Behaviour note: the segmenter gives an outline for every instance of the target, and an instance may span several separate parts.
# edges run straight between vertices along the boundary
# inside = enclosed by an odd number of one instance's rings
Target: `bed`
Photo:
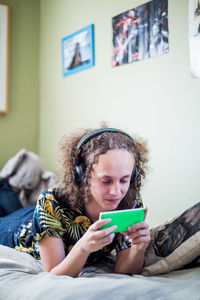
[[[53,300],[68,299],[73,300],[80,299],[99,299],[118,300],[125,299],[144,300],[167,299],[171,300],[176,299],[181,299],[200,300],[200,202],[180,216],[169,221],[152,229],[151,230],[151,240],[146,252],[145,262],[142,275],[121,275],[113,273],[113,261],[114,257],[112,256],[93,266],[83,268],[78,278],[72,278],[68,276],[57,276],[51,273],[43,272],[40,260],[36,260],[29,254],[25,253],[0,245],[0,300],[25,300],[42,299]],[[27,166],[34,165],[33,172],[28,174],[26,182],[28,187],[29,184],[36,175],[41,173],[41,165],[35,154],[28,153],[22,149],[18,154],[7,163],[0,174],[0,178],[8,180],[12,187],[18,186],[18,184],[27,172]],[[0,211],[6,211],[5,204],[8,203],[13,207],[12,200],[16,203],[16,198],[13,194],[13,190],[8,190],[6,187],[2,192],[6,191],[9,195],[1,196]],[[19,194],[34,194],[34,199],[36,199],[35,194],[41,189],[41,185],[38,189],[36,183],[36,189],[31,190],[31,193],[21,193],[27,187],[23,186]],[[28,198],[20,198],[20,205],[29,205],[33,203]],[[19,160],[23,162],[18,172],[14,172],[13,176],[9,177],[14,167],[19,164]],[[43,185],[49,183],[49,178],[54,180],[54,176],[45,173]],[[187,265],[195,260],[195,267],[188,266]],[[167,249],[167,253],[162,253],[162,249]],[[180,270],[185,265],[188,269]],[[36,181],[41,183],[41,177]]]
[[[186,270],[182,270],[170,272],[164,275],[151,276],[137,275],[132,276],[128,275],[112,274],[112,260],[107,260],[99,265],[84,268],[78,278],[72,278],[68,276],[57,276],[53,274],[42,271],[41,262],[36,260],[30,255],[26,253],[19,252],[13,249],[0,245],[0,299],[13,300],[18,299],[23,300],[27,299],[31,300],[36,299],[74,299],[107,299],[141,299],[149,300],[160,299],[181,299],[200,300],[200,267],[191,268]]]

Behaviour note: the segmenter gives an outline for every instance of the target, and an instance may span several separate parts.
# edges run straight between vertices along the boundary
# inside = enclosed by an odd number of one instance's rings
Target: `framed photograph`
[[[62,60],[63,76],[67,76],[74,73],[91,67],[94,66],[94,25],[92,24],[90,25],[85,27],[67,36],[62,39]]]
[[[9,63],[9,32],[10,12],[10,3],[0,2],[0,113],[7,113],[8,111],[8,79],[9,73],[8,75]]]

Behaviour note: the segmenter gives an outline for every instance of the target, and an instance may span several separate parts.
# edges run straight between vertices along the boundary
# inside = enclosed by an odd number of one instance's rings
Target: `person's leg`
[[[1,181],[0,179],[0,217],[3,217],[21,208],[22,208],[22,204],[21,204],[19,199],[17,195],[14,191],[10,185],[7,180],[2,179]]]
[[[21,230],[19,230],[22,226],[23,224],[27,224],[32,218],[35,207],[36,206],[30,206],[32,207],[28,207],[16,210],[16,211],[4,217],[0,217],[0,244],[13,248],[17,245],[17,233]]]

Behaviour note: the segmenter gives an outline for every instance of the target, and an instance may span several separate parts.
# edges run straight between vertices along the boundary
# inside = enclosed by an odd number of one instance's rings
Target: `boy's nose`
[[[110,194],[115,195],[119,195],[120,193],[120,187],[119,183],[113,183],[110,189]]]

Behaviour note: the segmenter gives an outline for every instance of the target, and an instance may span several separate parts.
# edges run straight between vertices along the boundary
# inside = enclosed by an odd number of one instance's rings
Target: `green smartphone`
[[[143,221],[144,220],[145,210],[144,208],[140,208],[136,209],[131,209],[123,210],[109,211],[100,213],[100,215],[99,219],[105,219],[110,218],[111,220],[112,221],[100,227],[100,230],[103,229],[107,228],[114,225],[117,225],[117,228],[112,232],[120,232],[127,231],[127,228],[132,225]]]

